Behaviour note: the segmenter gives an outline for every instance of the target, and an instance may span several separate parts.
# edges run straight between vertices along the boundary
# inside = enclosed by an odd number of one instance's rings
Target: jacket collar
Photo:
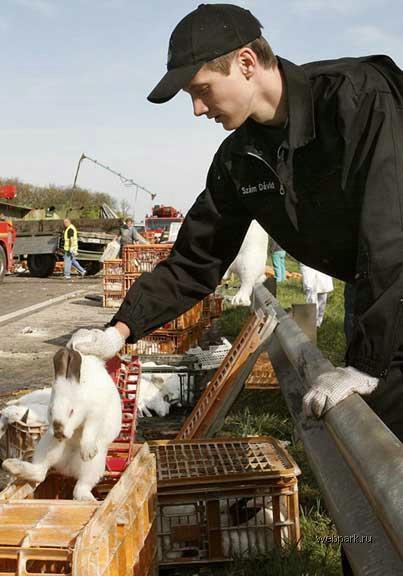
[[[289,143],[291,148],[294,149],[304,146],[315,138],[314,107],[310,81],[303,68],[283,58],[277,57],[280,68],[284,75],[288,105],[289,123]]]
[[[315,138],[314,107],[310,81],[303,68],[283,58],[277,57],[278,63],[283,75],[286,88],[288,112],[289,124],[289,145],[291,149],[296,149],[305,145]],[[245,146],[252,144],[253,140],[251,125],[252,123],[247,120],[237,131],[233,147],[233,151],[245,151]]]

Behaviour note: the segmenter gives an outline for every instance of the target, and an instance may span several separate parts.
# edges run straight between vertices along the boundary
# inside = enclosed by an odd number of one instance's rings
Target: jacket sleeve
[[[132,330],[128,342],[134,342],[186,311],[214,290],[230,264],[238,252],[251,220],[251,216],[241,204],[225,167],[220,167],[216,157],[209,171],[206,187],[189,211],[181,227],[169,258],[162,262],[150,273],[145,273],[133,284],[111,324],[122,321]]]
[[[358,226],[358,250],[354,283],[355,295],[353,336],[347,352],[347,363],[376,377],[385,377],[398,348],[403,344],[403,138],[403,111],[385,76],[374,67],[368,65],[368,73],[359,89],[355,86],[348,84],[342,88],[339,97],[339,119],[342,134],[345,140],[344,176],[345,182],[353,186],[355,202],[360,206]]]

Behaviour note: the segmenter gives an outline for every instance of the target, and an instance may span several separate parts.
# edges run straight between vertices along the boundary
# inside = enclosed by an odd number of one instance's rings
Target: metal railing
[[[396,576],[403,573],[403,445],[383,423],[358,394],[352,395],[330,410],[321,420],[307,419],[302,412],[302,397],[312,386],[316,378],[333,367],[281,307],[277,301],[262,284],[254,291],[254,308],[270,315],[275,313],[279,322],[272,336],[262,347],[268,351],[277,375],[281,389],[329,511],[338,531],[355,574],[369,576]]]

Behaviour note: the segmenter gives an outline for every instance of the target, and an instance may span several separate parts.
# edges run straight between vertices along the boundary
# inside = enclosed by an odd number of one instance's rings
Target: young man
[[[213,290],[238,251],[251,220],[255,218],[282,247],[299,261],[355,285],[355,326],[347,354],[347,367],[334,369],[321,377],[315,387],[305,396],[304,407],[307,414],[319,417],[353,392],[372,395],[367,401],[396,435],[403,439],[403,75],[390,57],[378,56],[311,63],[299,66],[274,55],[261,34],[261,25],[249,11],[228,4],[202,5],[179,22],[171,36],[168,55],[168,71],[148,97],[151,102],[164,103],[182,89],[190,95],[196,117],[204,115],[232,132],[216,153],[208,175],[206,187],[187,215],[169,259],[134,284],[106,331],[80,331],[73,337],[76,348],[106,357],[114,356],[126,339],[136,341],[189,308]]]
[[[76,268],[82,278],[86,275],[86,271],[80,264],[76,258],[78,251],[78,235],[76,227],[72,224],[70,219],[64,218],[64,225],[65,229],[64,234],[64,275],[65,279],[70,280],[71,278],[71,267]]]
[[[134,222],[132,218],[127,218],[125,222],[121,228],[117,239],[120,240],[120,249],[119,258],[122,258],[123,250],[124,246],[131,244],[137,243],[141,243],[146,244],[147,242],[138,232],[134,226]]]

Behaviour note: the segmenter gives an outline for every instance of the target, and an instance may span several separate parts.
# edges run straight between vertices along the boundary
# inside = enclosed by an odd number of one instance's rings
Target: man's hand
[[[95,329],[90,330],[86,329],[81,329],[74,333],[67,345],[67,347],[80,352],[83,354],[93,355],[105,360],[107,360],[115,356],[122,348],[125,342],[125,337],[116,327],[110,327],[105,330]]]
[[[303,400],[303,411],[306,417],[316,416],[318,418],[322,417],[327,411],[352,394],[357,393],[363,395],[372,393],[377,387],[379,380],[350,366],[345,368],[336,368],[319,376],[311,390],[304,395]]]

